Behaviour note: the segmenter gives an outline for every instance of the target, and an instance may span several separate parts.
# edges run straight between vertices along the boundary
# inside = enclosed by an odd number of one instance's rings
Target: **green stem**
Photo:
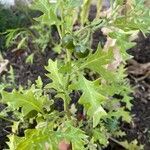
[[[98,0],[97,4],[97,8],[96,19],[100,18],[100,15],[102,7],[102,0]]]
[[[66,92],[65,97],[64,106],[64,110],[66,113],[68,120],[72,119],[71,118],[71,114],[69,108],[70,97],[69,96]]]
[[[71,117],[71,114],[69,108],[69,106],[70,98],[68,94],[68,89],[71,75],[70,77],[70,73],[68,73],[67,76],[67,83],[65,89],[66,93],[65,94],[64,109],[65,113],[66,111],[67,117],[70,121]],[[66,63],[71,63],[71,54],[69,50],[67,48],[66,50]]]
[[[60,26],[58,25],[57,27],[58,33],[61,39],[62,39],[62,36]]]
[[[61,8],[61,33],[63,37],[65,35],[65,15],[64,15],[64,11],[65,11],[64,7]],[[63,5],[62,5],[63,6]]]
[[[109,139],[122,147],[126,149],[126,147],[117,140],[112,137],[109,138]]]
[[[88,30],[90,28],[94,28],[93,32],[102,27],[105,25],[106,21],[102,20],[104,21],[100,20],[98,20],[100,21],[94,24],[90,24],[79,30],[74,34],[78,35],[82,33],[86,31],[84,30]]]
[[[70,96],[69,98],[68,90],[70,79],[70,75],[68,72],[67,77],[67,83],[65,88],[64,91],[65,98],[64,103],[64,110],[66,113],[68,119],[70,120],[71,118],[71,114],[69,108]],[[65,16],[64,12],[65,10],[62,6],[61,11],[61,15],[60,13],[61,17],[61,27],[59,26],[57,26],[58,31],[61,39],[62,39],[62,38],[65,34]],[[66,50],[66,61],[64,62],[68,63],[71,63],[71,54],[69,50],[67,48]]]

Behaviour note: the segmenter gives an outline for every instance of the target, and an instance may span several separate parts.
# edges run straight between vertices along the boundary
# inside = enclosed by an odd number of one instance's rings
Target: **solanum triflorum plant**
[[[149,23],[145,21],[145,17],[148,16],[148,10],[141,8],[135,0],[130,3],[130,7],[124,7],[129,5],[123,1],[117,0],[112,3],[109,12],[104,15],[97,14],[95,19],[91,22],[88,21],[88,9],[91,1],[85,0],[83,2],[79,0],[58,0],[54,1],[42,0],[37,0],[32,4],[32,8],[40,11],[44,14],[35,19],[44,24],[48,24],[56,27],[60,37],[61,52],[62,58],[54,60],[49,59],[48,64],[45,68],[49,72],[45,75],[50,79],[50,83],[44,86],[40,77],[37,79],[36,83],[27,89],[21,87],[17,90],[10,92],[2,91],[2,102],[7,104],[6,111],[13,111],[12,132],[9,136],[9,140],[8,145],[10,150],[36,150],[55,150],[60,149],[60,143],[64,142],[63,144],[69,143],[71,150],[101,149],[105,147],[109,144],[109,140],[113,140],[128,149],[143,149],[135,145],[136,141],[128,145],[120,142],[115,139],[126,134],[120,130],[120,123],[123,121],[130,123],[131,119],[130,112],[132,104],[131,103],[131,98],[129,95],[132,91],[126,78],[124,66],[127,59],[130,58],[125,50],[135,45],[130,42],[130,36],[140,30],[143,32],[147,32]],[[93,33],[99,29],[105,30],[105,33],[108,39],[113,41],[113,44],[108,44],[103,47],[99,44],[94,51],[91,47]],[[58,99],[63,101],[62,109],[58,110],[55,103]],[[23,129],[23,137],[19,136],[19,129]],[[119,60],[121,60],[118,65],[114,67],[114,61]],[[77,95],[76,100],[73,104],[73,95]],[[97,8],[102,8],[99,0]],[[141,15],[137,18],[139,11],[142,11]],[[79,104],[84,109],[82,110],[79,109]],[[101,13],[101,11],[97,11],[97,13]]]

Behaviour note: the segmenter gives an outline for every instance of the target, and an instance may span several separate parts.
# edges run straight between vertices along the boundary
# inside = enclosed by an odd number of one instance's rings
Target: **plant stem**
[[[70,113],[69,106],[70,98],[68,94],[68,90],[70,79],[70,73],[68,73],[67,76],[67,81],[65,89],[65,98],[64,105],[64,109],[66,112],[67,116],[70,121],[71,118],[71,114]],[[66,49],[66,63],[71,63],[71,55],[68,49]]]
[[[61,40],[62,38],[62,36],[60,26],[58,25],[57,27],[58,33],[60,37]]]
[[[117,140],[112,137],[109,138],[109,139],[114,142],[121,146],[121,147],[126,148],[126,147]]]
[[[68,73],[67,76],[67,81],[66,86],[64,90],[64,94],[65,98],[64,103],[64,110],[66,113],[68,119],[70,120],[71,118],[71,114],[69,108],[70,96],[69,98],[68,90],[70,79],[70,73]],[[62,23],[60,27],[58,24],[57,28],[60,38],[62,39],[65,34],[65,22],[64,17],[65,19],[64,13],[64,9],[62,6],[60,15],[61,17],[61,21]],[[66,49],[66,58],[65,63],[70,63],[71,61],[71,55],[68,49]]]
[[[100,15],[102,7],[102,0],[98,0],[97,4],[97,8],[96,19],[100,18]]]
[[[76,30],[76,35],[78,35],[83,32],[86,32],[84,31],[90,28],[93,28],[94,26],[94,31],[98,29],[99,28],[103,27],[104,26],[106,22],[103,20],[103,21],[99,19],[99,22],[98,22],[94,24],[90,24],[81,29],[77,31]]]
[[[72,119],[71,118],[71,114],[69,108],[70,97],[69,97],[67,93],[65,95],[64,108],[64,110],[66,113],[68,120]]]

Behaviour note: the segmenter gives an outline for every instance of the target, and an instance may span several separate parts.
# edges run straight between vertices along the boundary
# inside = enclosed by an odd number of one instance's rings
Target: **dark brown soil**
[[[17,53],[13,53],[10,51],[7,53],[6,58],[7,59],[9,60],[11,66],[13,67],[16,79],[17,86],[18,85],[20,84],[26,86],[29,80],[30,81],[33,83],[40,75],[44,83],[48,82],[46,81],[47,79],[45,75],[46,71],[44,67],[45,66],[47,65],[48,61],[49,58],[53,59],[57,56],[56,55],[52,50],[46,50],[46,52],[45,53],[41,53],[40,56],[35,56],[33,64],[26,63],[27,53],[24,51],[18,55],[15,54]]]
[[[133,124],[129,127],[126,126],[124,129],[126,131],[128,140],[129,139],[133,139],[136,138],[140,141],[139,142],[145,145],[145,150],[149,150],[150,148],[150,74],[147,77],[146,74],[150,72],[150,66],[145,73],[138,75],[137,74],[135,75],[133,71],[133,75],[129,73],[129,78],[131,82],[131,85],[135,88],[133,96],[133,103],[132,114],[134,115],[133,120]],[[135,60],[140,64],[146,66],[147,63],[150,63],[150,36],[149,36],[146,38],[145,38],[141,36],[140,37],[137,41],[139,43],[133,48],[129,50],[129,53],[133,55]],[[135,65],[135,68],[138,70],[140,71],[140,67],[139,69],[137,69]]]

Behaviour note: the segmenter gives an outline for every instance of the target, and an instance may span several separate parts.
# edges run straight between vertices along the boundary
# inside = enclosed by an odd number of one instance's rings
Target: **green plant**
[[[29,27],[28,28],[24,27],[25,28],[10,29],[5,32],[4,31],[5,38],[6,36],[6,41],[5,46],[8,48],[13,46],[16,47],[15,50],[24,49],[25,49],[28,54],[31,54],[27,57],[26,62],[31,63],[33,63],[34,55],[38,55],[37,54],[41,55],[41,53],[43,53],[51,41],[53,44],[51,33],[51,27],[42,23],[39,24],[33,24]]]
[[[29,10],[27,6],[24,5],[24,6],[19,5],[19,4],[12,8],[7,8],[0,3],[0,25],[1,23],[0,30],[0,51],[4,51],[7,47],[9,45],[5,46],[6,39],[5,34],[5,33],[8,29],[8,32],[12,31],[9,29],[13,29],[17,30],[19,28],[23,28],[24,26],[24,28],[30,25],[33,21],[32,17],[37,16],[36,14],[35,16],[35,11],[33,11]]]
[[[136,141],[130,144],[126,142],[122,143],[115,139],[113,139],[124,135],[125,133],[121,131],[120,126],[121,120],[130,123],[132,118],[130,114],[131,106],[131,98],[129,95],[132,91],[126,77],[124,65],[126,60],[130,57],[125,50],[135,45],[129,40],[131,35],[139,30],[146,32],[148,31],[149,22],[146,22],[149,15],[148,10],[138,7],[137,1],[133,1],[131,8],[133,9],[126,9],[124,5],[123,1],[117,0],[111,5],[112,13],[100,18],[96,17],[91,23],[87,19],[83,20],[83,18],[88,16],[85,12],[89,8],[85,7],[86,1],[82,4],[80,0],[61,0],[50,2],[47,0],[36,0],[31,7],[44,13],[38,18],[36,20],[43,23],[50,24],[51,26],[55,25],[60,37],[61,53],[66,55],[64,55],[63,59],[52,60],[50,59],[47,66],[45,67],[47,71],[47,77],[52,81],[48,84],[44,85],[41,78],[39,77],[35,84],[27,89],[25,89],[20,86],[18,90],[13,90],[11,93],[4,90],[1,92],[2,98],[1,102],[7,104],[6,112],[13,111],[12,130],[12,134],[8,135],[9,140],[8,145],[10,150],[31,150],[38,149],[57,150],[60,142],[64,140],[68,141],[72,147],[73,150],[83,150],[88,149],[92,150],[97,149],[101,149],[107,146],[111,140],[130,150],[139,149],[143,147],[135,145]],[[103,48],[99,45],[95,51],[91,50],[92,38],[92,34],[98,29],[104,29],[105,26],[106,31],[111,30],[106,34],[108,39],[115,40],[115,44],[113,45],[108,44]],[[85,55],[79,55],[80,58],[76,57],[75,47],[81,45],[81,52],[90,51]],[[56,100],[59,99],[63,101],[62,111],[58,111],[54,106]],[[72,99],[71,95],[76,93],[79,95],[78,103],[71,105]],[[79,29],[73,31],[73,27],[76,21],[80,21]],[[19,129],[24,129],[24,133],[23,137],[19,137]],[[140,10],[142,12],[138,19],[140,22],[137,26],[137,14]],[[63,44],[63,40],[69,33],[69,40]],[[83,107],[83,111],[78,110],[79,103]],[[117,53],[117,65],[114,66],[114,62],[116,58]],[[128,13],[121,12],[123,8],[127,10]],[[121,59],[121,64],[118,65],[118,60]],[[81,14],[82,18],[78,16]],[[137,6],[139,9],[135,9]],[[101,6],[96,7],[101,8]]]

